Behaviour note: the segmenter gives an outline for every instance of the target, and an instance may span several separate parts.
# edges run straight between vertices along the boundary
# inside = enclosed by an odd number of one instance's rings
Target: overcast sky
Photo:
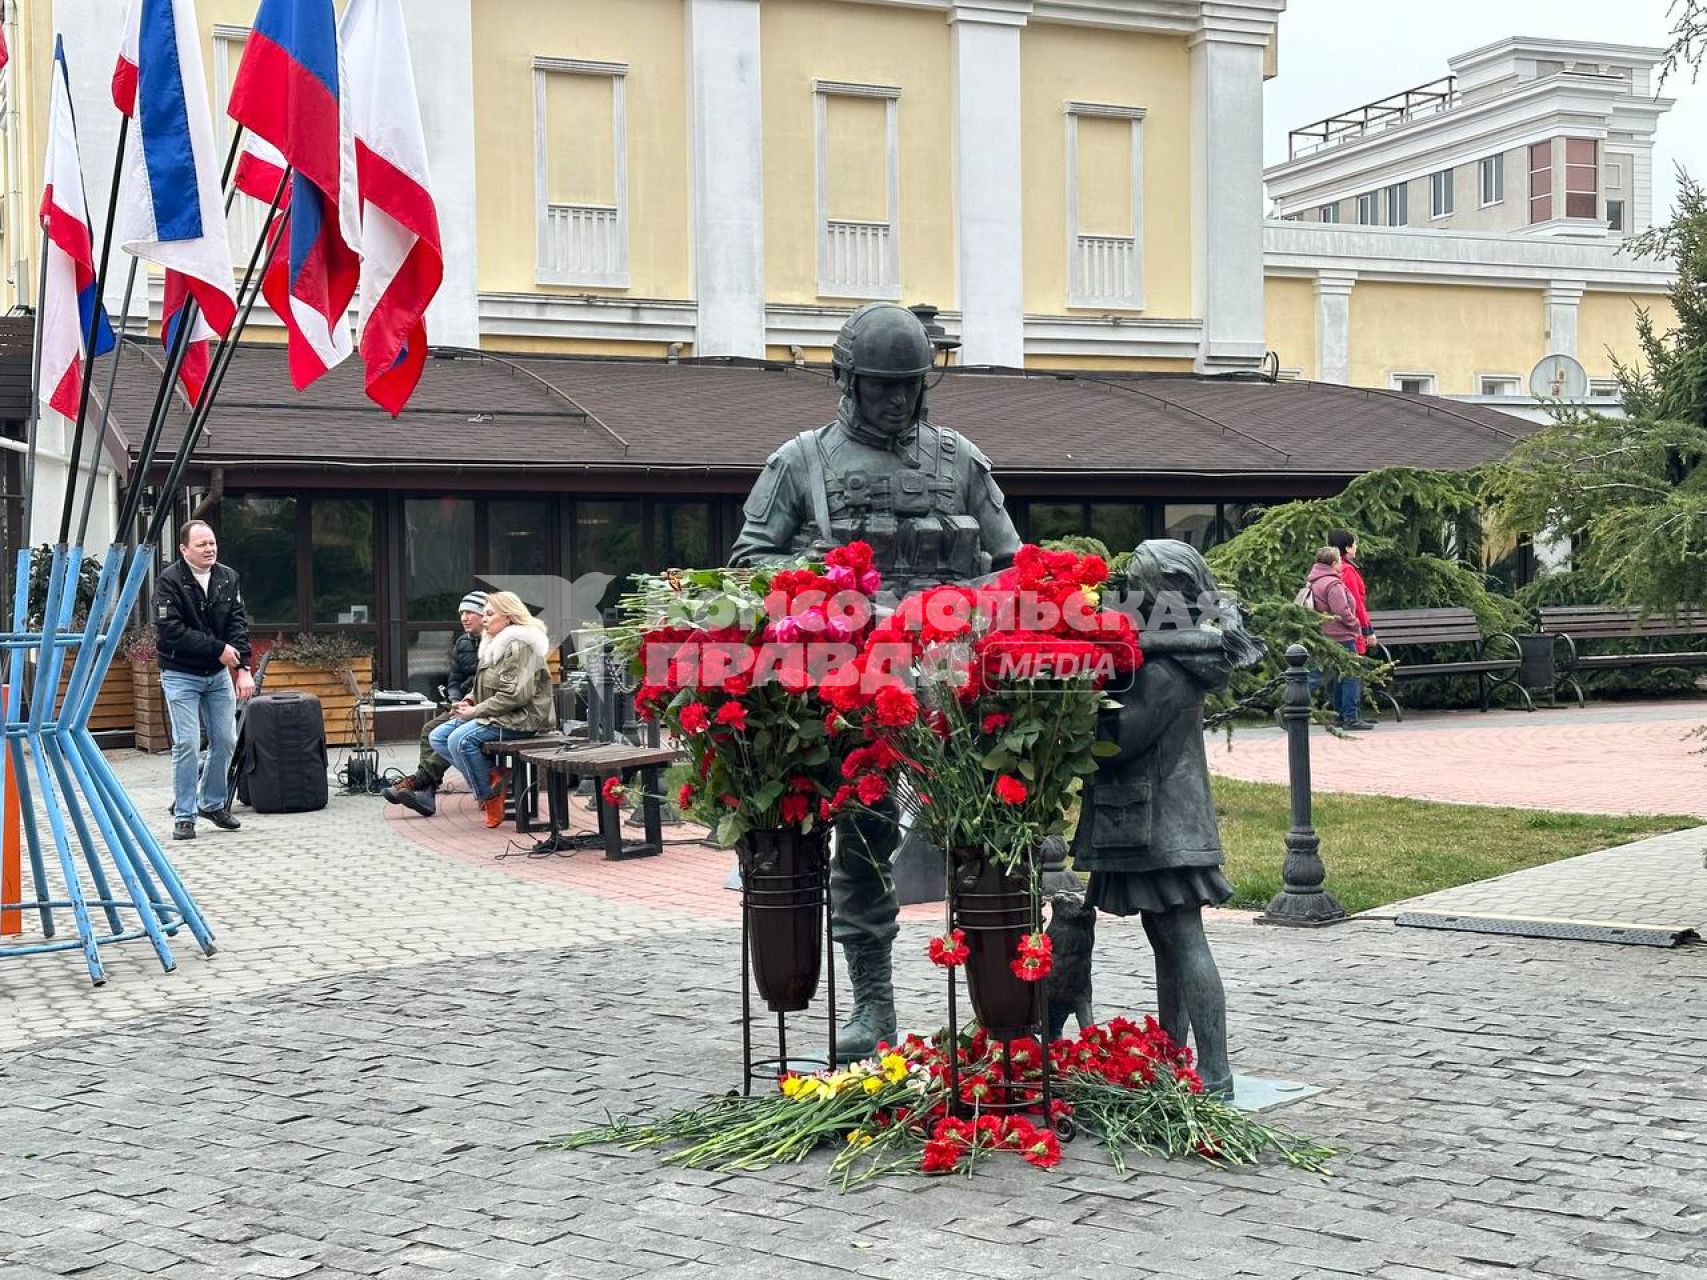
[[[1666,0],[1291,0],[1280,20],[1279,72],[1265,89],[1265,163],[1285,160],[1288,130],[1449,73],[1447,58],[1510,36],[1569,38],[1658,47],[1669,45]],[[1674,165],[1681,164],[1698,180],[1707,180],[1707,71],[1692,85],[1686,72],[1667,81],[1660,94],[1677,102],[1659,121],[1655,155],[1655,217],[1660,221],[1672,203]]]

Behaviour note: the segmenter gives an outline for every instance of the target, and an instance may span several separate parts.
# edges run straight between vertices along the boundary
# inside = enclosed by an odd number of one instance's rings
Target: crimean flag
[[[127,148],[114,234],[125,251],[183,277],[183,286],[217,334],[228,334],[236,314],[236,300],[214,132],[203,69],[199,28],[193,0],[130,0],[113,81],[114,103],[132,119],[136,142]]]
[[[354,137],[345,99],[343,56],[331,0],[262,0],[232,90],[228,114],[256,136],[276,148],[293,171],[288,222],[281,236],[283,253],[275,255],[263,279],[263,294],[286,328],[292,381],[301,390],[353,351],[347,314],[359,281],[360,214]]]
[[[351,0],[340,28],[350,74],[346,95],[355,133],[362,236],[358,332],[368,397],[395,417],[403,409],[419,381],[427,353],[426,312],[443,279],[443,258],[435,203],[430,190],[426,147],[400,0]]]
[[[74,419],[78,413],[86,367],[85,346],[92,321],[96,326],[92,356],[104,355],[114,347],[114,335],[97,295],[92,236],[75,129],[62,38],[56,38],[43,189],[39,215],[46,236],[45,287],[40,303],[41,363],[38,395],[45,406]]]

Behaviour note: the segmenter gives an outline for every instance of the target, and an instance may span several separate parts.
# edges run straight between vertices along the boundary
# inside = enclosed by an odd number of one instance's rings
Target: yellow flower
[[[868,1094],[875,1094],[883,1087],[884,1081],[879,1077],[873,1076],[865,1079],[863,1083],[864,1090]]]
[[[908,1075],[908,1062],[901,1054],[889,1054],[882,1057],[881,1064],[884,1074],[891,1083],[898,1083]]]
[[[853,1146],[867,1145],[873,1141],[872,1135],[861,1130],[850,1131],[846,1140],[848,1145]]]
[[[798,1076],[789,1075],[782,1078],[780,1085],[781,1090],[785,1097],[792,1099],[798,1098],[801,1093],[810,1086],[810,1082]]]

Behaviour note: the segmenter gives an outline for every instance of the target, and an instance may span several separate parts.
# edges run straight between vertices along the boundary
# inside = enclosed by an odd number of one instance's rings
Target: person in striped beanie
[[[382,795],[388,802],[400,805],[423,816],[432,816],[436,811],[436,792],[451,764],[432,748],[429,734],[455,716],[448,710],[423,727],[420,737],[420,756],[414,772],[397,783],[384,789]],[[471,691],[477,666],[487,595],[484,591],[472,590],[461,599],[458,609],[462,630],[456,636],[451,649],[449,674],[445,688],[448,701],[453,707]]]

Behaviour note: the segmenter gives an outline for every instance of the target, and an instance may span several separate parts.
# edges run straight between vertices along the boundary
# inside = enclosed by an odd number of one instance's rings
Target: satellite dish
[[[1571,355],[1556,353],[1544,357],[1536,363],[1529,377],[1530,393],[1538,399],[1551,400],[1575,400],[1585,398],[1590,387],[1585,368]]]

